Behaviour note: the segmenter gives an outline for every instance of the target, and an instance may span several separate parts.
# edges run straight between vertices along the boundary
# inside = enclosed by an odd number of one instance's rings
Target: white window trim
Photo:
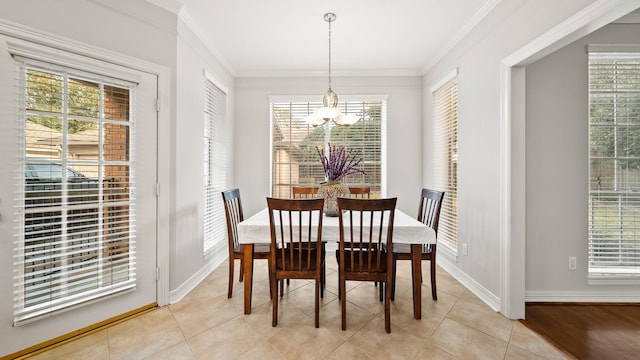
[[[453,69],[434,84],[430,87],[430,91],[433,97],[437,91],[454,79],[459,75],[459,69],[457,67]],[[441,243],[443,244],[438,244],[438,251],[446,258],[450,259],[452,262],[457,263],[458,261],[458,253],[460,249],[454,249],[446,243]],[[459,238],[455,243],[458,243]],[[435,106],[434,109],[435,112]]]
[[[623,271],[616,271],[616,269],[606,268],[608,273],[592,273],[588,272],[587,279],[587,284],[599,286],[630,285],[636,285],[640,284],[640,267]],[[636,59],[640,58],[640,44],[587,44],[586,49],[588,54],[593,53],[598,53],[599,57],[603,59],[609,58],[614,59],[622,59],[626,57]],[[621,272],[618,276],[617,272]],[[589,260],[587,254],[587,261]]]
[[[53,48],[15,39],[8,39],[6,42],[8,52],[14,56],[36,60],[61,66],[98,74],[108,74],[109,77],[118,78],[136,84],[140,84],[140,78],[137,74],[123,70],[120,66],[113,66],[108,63],[98,63],[93,59],[71,53],[59,51]]]
[[[455,68],[447,74],[432,86],[431,85],[430,92],[433,94],[440,89],[450,81],[457,77],[459,73],[459,69]]]
[[[225,190],[229,185],[230,144],[225,142],[225,175],[224,173],[225,182],[220,190],[215,196],[215,201],[219,204],[219,209],[210,209],[215,212],[217,210],[220,214],[216,214],[219,221],[212,224],[217,229],[213,229],[211,234],[204,233],[203,242],[203,246],[205,258],[210,259],[218,254],[221,248],[226,248],[226,227],[224,209],[220,192]],[[204,76],[205,80],[210,82],[216,88],[221,91],[225,98],[224,118],[220,120],[223,122],[224,138],[231,138],[228,133],[229,129],[229,92],[227,88],[211,74],[204,69]],[[217,241],[213,240],[206,241],[207,236],[214,236],[217,232],[220,236],[221,240]],[[208,212],[205,196],[204,213]],[[205,99],[204,112],[207,111]],[[205,183],[205,192],[207,185]],[[209,247],[205,247],[208,243]]]
[[[136,177],[133,165],[136,161],[135,134],[135,127],[136,119],[135,114],[131,114],[129,120],[125,122],[129,129],[130,138],[129,143],[129,159],[124,161],[105,161],[100,155],[96,161],[88,162],[102,167],[105,163],[129,166],[128,189],[129,198],[120,204],[128,207],[127,224],[123,226],[128,234],[129,248],[127,264],[128,281],[120,281],[107,286],[100,285],[97,289],[91,290],[85,290],[73,296],[65,296],[55,300],[25,307],[25,302],[23,297],[14,306],[14,326],[24,325],[71,309],[132,291],[137,288],[136,253],[136,247],[137,238],[135,234],[136,222]],[[30,68],[37,71],[63,73],[66,81],[74,77],[79,76],[102,84],[105,79],[112,85],[128,89],[134,100],[130,105],[135,108],[135,83],[122,81],[112,78],[107,74],[96,76],[85,74],[85,70],[55,63],[49,63],[38,59],[22,58],[22,56],[15,56],[18,61],[17,66],[21,71]],[[25,202],[27,193],[22,178],[28,158],[23,154],[19,160],[16,172],[16,179],[20,179],[18,197],[20,201],[16,208],[23,218],[18,218],[18,225],[22,231],[26,230],[24,216],[29,212]],[[23,233],[15,249],[18,257],[17,263],[20,267],[17,271],[17,277],[14,281],[25,281],[26,275],[21,267],[27,263],[23,255],[34,255],[25,251],[25,238]],[[86,250],[94,251],[101,257],[100,250],[105,244],[101,226],[102,221],[96,230],[100,234],[92,242],[95,246]],[[112,203],[99,199],[94,205],[99,212],[95,214],[102,219],[103,207],[107,207]],[[99,115],[93,119],[100,124],[119,124],[118,121],[109,120]],[[22,107],[19,111],[20,126],[24,134],[24,123],[27,111]],[[23,282],[17,285],[20,296],[26,296],[25,286]],[[64,286],[50,284],[49,288],[53,289],[62,295]],[[63,203],[60,207],[61,212],[65,213],[73,207]],[[103,274],[98,274],[95,281],[99,284],[103,283]],[[63,133],[63,147],[66,148],[68,133]],[[61,160],[65,167],[69,159],[65,156]],[[74,117],[67,113],[60,113],[61,117]],[[101,186],[97,190],[101,197],[104,190]],[[99,153],[103,151],[102,140],[100,140]],[[41,240],[50,240],[55,238],[42,237]],[[66,186],[63,186],[62,194],[66,193]],[[25,140],[24,135],[20,135],[21,142]],[[74,160],[78,164],[82,164],[82,160]],[[60,267],[54,267],[54,271],[59,271]],[[119,268],[116,260],[114,269]],[[25,96],[23,87],[21,97]],[[78,275],[72,271],[72,276]]]
[[[353,101],[376,102],[378,101],[382,103],[381,114],[381,170],[380,179],[381,177],[380,191],[381,197],[386,197],[388,185],[387,144],[387,109],[388,95],[382,94],[372,94],[368,95],[340,95],[339,101],[346,102]],[[273,119],[272,106],[274,102],[314,102],[319,101],[319,96],[315,94],[313,95],[272,95],[268,96],[269,130],[270,128],[269,145],[268,149],[270,169],[269,178],[269,190],[273,189],[273,166],[271,166],[273,163],[273,137],[271,133],[273,128]]]
[[[218,87],[227,97],[229,93],[229,89],[209,72],[205,69],[203,72],[206,79],[211,82],[217,87]],[[225,122],[228,118],[228,113],[225,119],[225,120]],[[227,98],[227,104],[226,104],[228,107],[228,100]]]

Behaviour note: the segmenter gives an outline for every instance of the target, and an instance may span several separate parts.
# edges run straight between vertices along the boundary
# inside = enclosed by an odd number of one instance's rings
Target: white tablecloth
[[[430,228],[399,210],[395,210],[394,221],[393,242],[397,244],[436,244],[435,232]],[[243,221],[238,224],[238,239],[241,244],[249,244],[270,243],[270,233],[268,209],[265,208],[251,217]],[[323,221],[322,237],[323,241],[332,242],[339,242],[339,221],[338,217],[330,217],[324,216]]]

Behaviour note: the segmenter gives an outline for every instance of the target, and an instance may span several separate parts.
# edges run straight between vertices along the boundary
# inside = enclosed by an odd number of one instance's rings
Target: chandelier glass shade
[[[338,107],[338,97],[331,87],[331,23],[336,20],[336,15],[333,13],[326,13],[324,16],[324,20],[329,23],[329,87],[323,98],[323,107],[315,110],[314,113],[306,117],[305,121],[314,127],[323,125],[330,120],[338,125],[347,126],[352,125],[360,119],[355,114],[343,114]]]

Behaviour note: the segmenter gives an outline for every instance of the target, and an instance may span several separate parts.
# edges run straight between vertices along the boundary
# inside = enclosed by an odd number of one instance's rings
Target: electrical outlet
[[[462,245],[462,249],[463,255],[468,255],[468,247],[467,243],[463,243]]]
[[[576,270],[576,257],[572,256],[570,257],[569,258],[569,269],[572,270]]]

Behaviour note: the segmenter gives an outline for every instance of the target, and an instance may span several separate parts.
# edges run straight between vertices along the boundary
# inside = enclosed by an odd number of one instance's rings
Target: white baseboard
[[[596,303],[600,302],[605,303],[636,303],[640,302],[640,295],[637,290],[635,291],[621,291],[617,292],[607,291],[606,293],[594,291],[525,291],[525,302],[573,302]]]
[[[501,300],[499,296],[497,296],[477,282],[472,278],[462,271],[453,263],[443,256],[436,263],[446,271],[492,309],[497,312],[500,311],[501,305]]]
[[[203,267],[177,288],[169,292],[169,304],[173,304],[178,302],[194,289],[215,269],[228,258],[227,243],[222,244],[217,244],[208,252],[208,256],[205,256],[206,262]]]

